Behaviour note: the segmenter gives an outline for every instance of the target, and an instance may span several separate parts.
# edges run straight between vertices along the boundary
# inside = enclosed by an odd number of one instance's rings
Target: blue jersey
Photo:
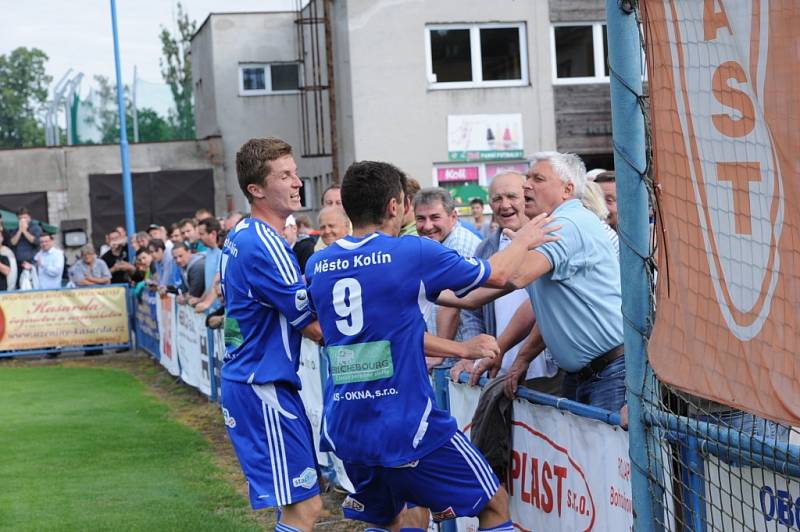
[[[485,282],[491,272],[488,263],[478,259],[468,259],[432,240],[411,236],[396,238],[380,233],[373,233],[362,238],[345,237],[310,258],[306,266],[306,274],[312,305],[316,309],[326,343],[325,351],[329,361],[321,445],[322,450],[334,451],[344,462],[373,466],[399,466],[423,457],[446,443],[457,430],[456,422],[447,411],[437,408],[425,363],[424,350],[425,325],[421,307],[436,299],[441,291],[449,288],[462,295]]]
[[[287,242],[267,224],[253,217],[241,221],[228,236],[224,244],[220,266],[221,284],[226,308],[225,329],[226,354],[221,374],[224,379],[253,384],[285,382],[300,390],[300,381],[297,375],[301,337],[300,330],[313,321],[303,280],[295,257]]]

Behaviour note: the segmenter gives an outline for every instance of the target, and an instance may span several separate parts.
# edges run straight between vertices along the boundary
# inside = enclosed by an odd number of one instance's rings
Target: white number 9
[[[363,327],[363,319],[362,296],[360,283],[355,278],[344,278],[335,283],[332,290],[333,305],[336,313],[344,319],[336,320],[336,325],[339,331],[344,335],[351,336],[360,332]]]

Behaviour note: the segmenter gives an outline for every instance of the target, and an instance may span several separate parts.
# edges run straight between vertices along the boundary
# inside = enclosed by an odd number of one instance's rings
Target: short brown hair
[[[406,187],[405,192],[406,197],[409,201],[413,201],[413,199],[416,195],[421,189],[421,185],[416,179],[412,178],[408,178],[406,183]]]
[[[250,139],[241,147],[236,156],[236,167],[239,186],[250,204],[254,200],[246,188],[251,184],[262,184],[270,172],[270,162],[287,155],[292,155],[292,147],[286,142],[277,138],[270,137],[262,139]]]

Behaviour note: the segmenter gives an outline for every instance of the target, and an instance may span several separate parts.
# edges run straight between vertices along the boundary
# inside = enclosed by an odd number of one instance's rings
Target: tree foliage
[[[170,116],[170,121],[178,134],[178,138],[191,139],[195,138],[193,93],[190,51],[190,40],[196,29],[196,21],[191,20],[179,2],[177,8],[177,20],[178,34],[174,35],[162,25],[160,35],[163,57],[159,59],[163,79],[170,86],[176,109]]]
[[[39,116],[47,100],[48,90],[52,77],[46,74],[45,65],[49,57],[40,49],[19,47],[7,54],[0,55],[0,147],[14,148],[31,146],[44,144],[44,129]]]
[[[93,98],[82,103],[89,109],[85,120],[98,129],[101,143],[119,143],[119,126],[116,87],[107,77],[95,74],[94,78],[97,89]],[[173,125],[166,119],[150,108],[138,108],[137,113],[140,142],[147,142],[171,140],[178,138],[178,133]],[[133,140],[133,109],[129,88],[126,84],[124,89],[126,113],[126,131],[129,141]]]

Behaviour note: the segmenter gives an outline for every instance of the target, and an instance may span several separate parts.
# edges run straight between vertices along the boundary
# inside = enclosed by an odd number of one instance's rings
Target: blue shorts
[[[459,430],[446,444],[421,459],[401,467],[366,466],[344,462],[345,470],[355,488],[355,492],[347,497],[342,505],[344,516],[349,519],[358,520],[382,526],[389,525],[407,504],[429,508],[435,521],[478,515],[497,491],[499,483],[486,459]]]
[[[253,509],[293,504],[319,494],[318,469],[311,428],[301,400],[295,389],[279,384],[254,385],[225,380],[222,387],[222,409],[228,434],[248,483],[250,500]]]

